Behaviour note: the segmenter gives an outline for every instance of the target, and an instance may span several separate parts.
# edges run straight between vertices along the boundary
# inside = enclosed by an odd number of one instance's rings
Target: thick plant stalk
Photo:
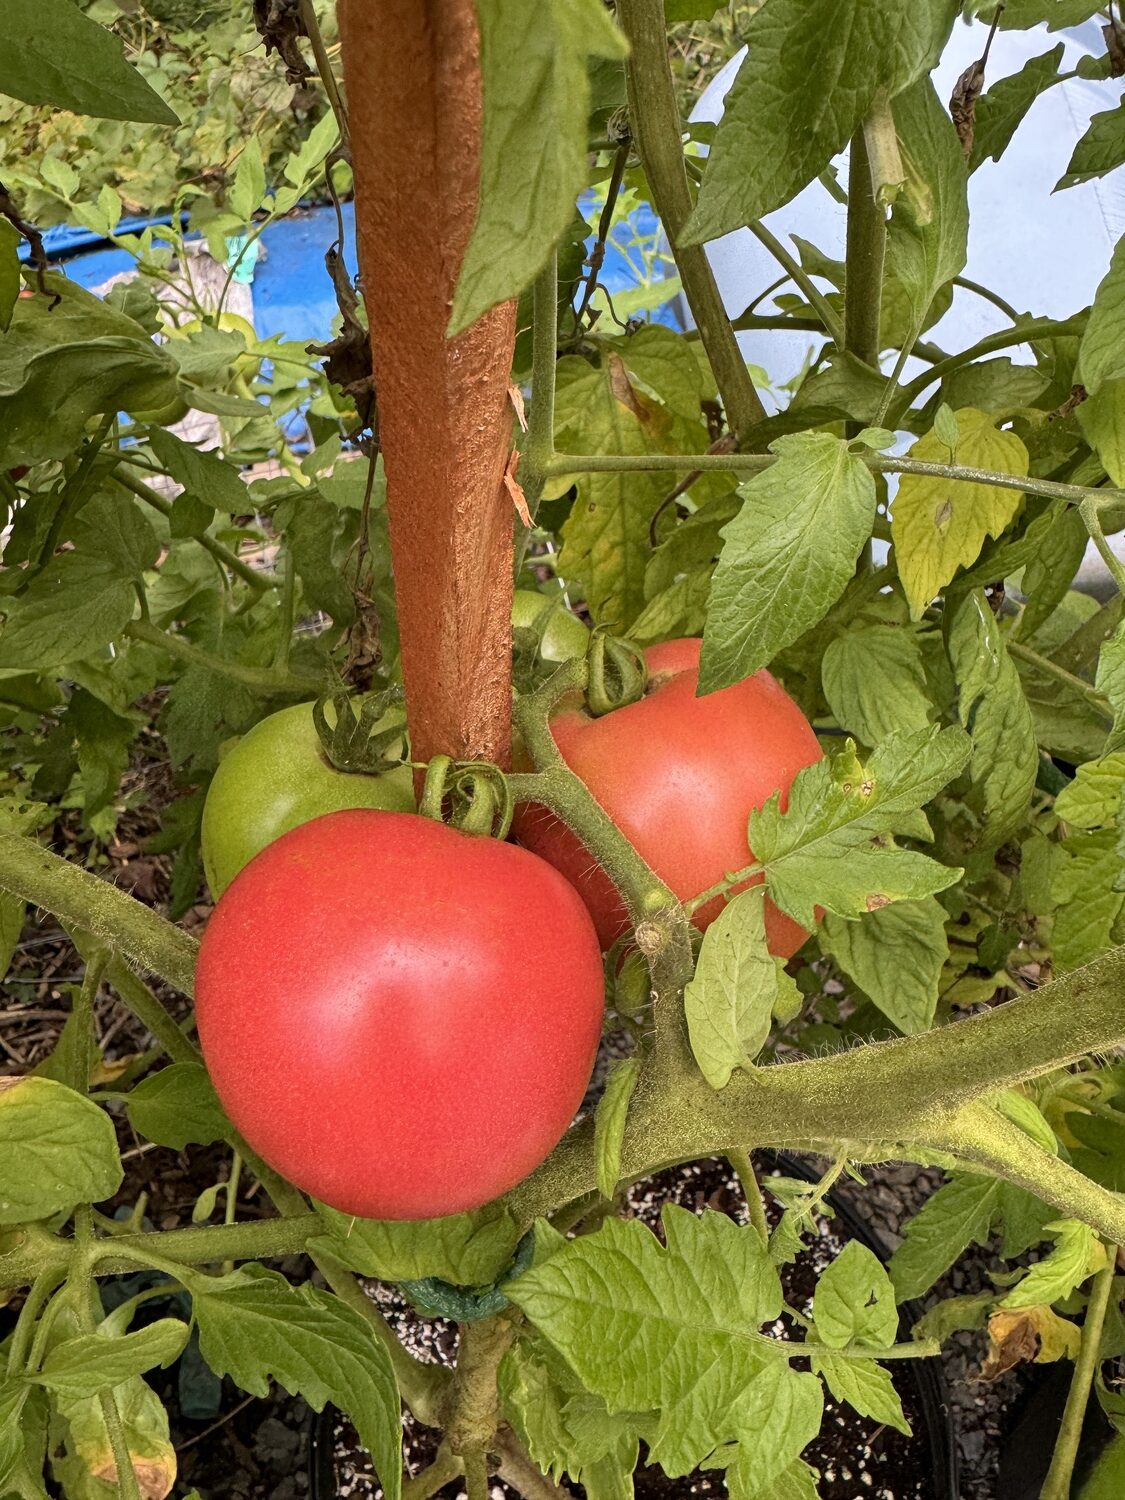
[[[1110,1301],[1116,1269],[1116,1246],[1110,1246],[1106,1265],[1094,1278],[1083,1325],[1081,1345],[1050,1468],[1039,1500],[1067,1500],[1071,1493],[1071,1482],[1093,1380],[1098,1367],[1103,1328]]]
[[[409,727],[415,761],[429,761],[435,754],[507,764],[510,751],[511,602],[513,582],[513,502],[503,482],[511,444],[510,372],[515,332],[515,305],[501,304],[453,339],[445,338],[456,282],[477,211],[482,107],[478,33],[474,0],[342,0],[339,10],[356,189],[360,258],[372,345]]]

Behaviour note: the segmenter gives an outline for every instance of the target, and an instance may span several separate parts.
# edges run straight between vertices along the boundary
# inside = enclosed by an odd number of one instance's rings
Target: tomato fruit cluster
[[[552,719],[552,733],[565,760],[658,876],[683,901],[694,897],[753,860],[747,845],[747,815],[780,789],[783,799],[797,772],[822,757],[819,744],[805,716],[768,672],[761,671],[742,682],[703,697],[696,696],[701,641],[689,638],[650,647],[645,653],[649,684],[644,698],[595,719],[578,707],[564,704]],[[605,949],[629,930],[629,919],[620,893],[571,830],[545,809],[531,804],[518,808],[513,828],[520,842],[562,871],[585,899]],[[773,954],[788,957],[805,941],[805,931],[767,900],[765,925]],[[703,930],[723,909],[719,896],[696,911],[693,921]]]
[[[598,938],[579,895],[552,866],[514,845],[463,833],[418,815],[360,809],[327,814],[286,833],[249,863],[219,901],[203,936],[197,970],[197,1020],[206,1063],[224,1107],[249,1144],[290,1181],[336,1209],[359,1216],[392,1219],[432,1218],[475,1208],[514,1186],[545,1158],[574,1118],[592,1070],[603,1013],[603,972]],[[529,937],[538,956],[527,962]]]

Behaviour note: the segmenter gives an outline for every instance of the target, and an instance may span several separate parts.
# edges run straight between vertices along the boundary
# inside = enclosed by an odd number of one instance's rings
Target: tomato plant
[[[373,774],[340,771],[328,760],[315,727],[312,704],[297,704],[269,715],[246,733],[223,757],[209,787],[201,822],[202,859],[208,886],[215,899],[222,895],[236,875],[256,854],[292,828],[329,812],[362,807],[404,812],[415,809],[411,769],[400,767]]]
[[[582,903],[558,873],[530,853],[414,815],[358,809],[319,816],[272,843],[236,877],[208,924],[199,958],[196,993],[200,1036],[210,1075],[233,1122],[268,1163],[313,1196],[346,1213],[380,1219],[427,1219],[477,1208],[514,1186],[547,1156],[575,1115],[588,1082],[601,1027],[604,983],[596,937]],[[521,937],[529,929],[549,947],[551,964],[531,967],[522,960]]]
[[[681,900],[688,901],[723,883],[725,874],[753,863],[746,836],[748,814],[778,793],[782,810],[796,772],[820,759],[821,749],[806,717],[767,671],[702,698],[697,696],[700,640],[682,638],[651,647],[645,652],[648,680],[643,698],[597,718],[564,705],[551,721],[552,734],[565,760],[653,870]],[[514,827],[520,841],[563,871],[584,897],[605,949],[630,931],[630,919],[619,891],[570,829],[547,810],[529,805],[518,810]],[[766,928],[771,954],[788,957],[800,947],[808,933],[771,902],[766,903]],[[724,907],[722,891],[693,912],[695,925],[704,930]]]
[[[1089,1405],[1122,1426],[1125,1133],[1125,563],[1125,250],[1101,244],[1106,186],[1125,160],[1120,21],[1090,0],[770,0],[718,10],[711,0],[307,1],[5,0],[0,93],[0,970],[0,1500],[158,1500],[194,1481],[151,1374],[184,1355],[257,1395],[271,1383],[349,1412],[389,1500],[458,1484],[486,1500],[495,1475],[531,1500],[573,1482],[591,1496],[629,1496],[646,1472],[759,1500],[839,1494],[812,1445],[829,1401],[908,1441],[900,1360],[943,1360],[952,1378],[1056,1362],[1072,1377],[1042,1500],[1069,1500]],[[890,1157],[922,1203],[887,1266],[850,1248],[819,1268],[809,1306],[786,1307],[779,1271],[821,1238],[819,1208],[837,1184],[860,1197]],[[293,220],[324,261],[322,343],[265,328],[274,232]],[[730,1215],[666,1208],[661,1238],[630,1215],[628,1185],[726,1156],[743,1190]],[[358,736],[393,700],[406,714],[359,774],[321,756],[312,704],[350,706]],[[374,1283],[460,1324],[455,1356],[423,1363],[397,1335]],[[97,294],[41,252],[49,222],[99,238],[117,269]],[[816,1185],[756,1176],[774,1147],[820,1160]],[[1043,179],[1034,236],[1018,229],[1002,184],[1011,168],[1024,204]],[[403,1459],[402,1405],[435,1458],[421,1473]],[[158,1196],[174,1177],[196,1193],[170,1230]],[[899,1305],[934,1296],[921,1322],[899,1339]],[[649,690],[632,701],[633,644],[648,654]],[[723,68],[722,119],[694,82]],[[969,1441],[961,1493],[989,1490]],[[1038,275],[1012,279],[1028,241]]]

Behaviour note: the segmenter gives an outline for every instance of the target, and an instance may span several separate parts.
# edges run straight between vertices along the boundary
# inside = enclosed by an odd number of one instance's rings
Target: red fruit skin
[[[650,682],[644,699],[594,720],[581,710],[563,710],[552,719],[552,732],[565,760],[657,874],[681,900],[689,900],[754,859],[747,846],[747,816],[780,788],[782,805],[796,772],[823,756],[814,733],[800,709],[766,670],[740,683],[697,699],[696,694],[701,640],[689,637],[650,647],[645,653]],[[569,829],[543,807],[525,804],[519,808],[512,827],[519,842],[557,867],[584,897],[605,949],[630,929],[625,905],[608,876]],[[771,953],[786,958],[796,952],[809,934],[766,899],[766,932]],[[694,924],[703,931],[724,907],[720,896],[694,913]]]
[[[428,1219],[477,1208],[515,1185],[546,1157],[568,1127],[582,1100],[593,1066],[603,1015],[603,968],[596,934],[580,897],[558,872],[529,852],[409,814],[356,808],[319,817],[285,834],[250,861],[222,896],[205,930],[197,964],[197,1021],[205,1059],[219,1097],[236,1127],[270,1165],[308,1193],[345,1213],[381,1219]]]

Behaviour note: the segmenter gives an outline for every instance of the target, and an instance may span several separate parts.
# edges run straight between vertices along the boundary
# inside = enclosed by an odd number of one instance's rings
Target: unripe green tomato
[[[202,853],[207,885],[217,900],[242,868],[262,850],[288,831],[326,813],[357,808],[415,812],[412,772],[407,765],[374,775],[340,771],[331,765],[323,753],[309,702],[282,709],[259,722],[223,757],[208,790],[202,821]]]
[[[589,641],[589,630],[583,622],[568,611],[562,603],[536,591],[519,589],[513,594],[512,623],[515,629],[543,630],[539,655],[544,661],[557,663],[585,656]],[[544,623],[542,616],[549,611],[549,619]]]

